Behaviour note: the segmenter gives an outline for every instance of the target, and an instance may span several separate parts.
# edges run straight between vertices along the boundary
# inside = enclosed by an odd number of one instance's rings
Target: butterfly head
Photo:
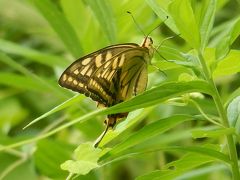
[[[153,44],[153,41],[151,37],[147,36],[147,38],[146,36],[141,44],[141,47],[151,48]]]
[[[151,37],[147,36],[147,38],[146,36],[141,44],[141,47],[146,48],[149,50],[149,55],[151,59],[152,57],[154,52],[153,41]]]

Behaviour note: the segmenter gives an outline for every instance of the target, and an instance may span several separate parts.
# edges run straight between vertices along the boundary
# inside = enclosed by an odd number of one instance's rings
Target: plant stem
[[[202,52],[198,51],[198,56],[200,60],[201,66],[202,64],[202,69],[206,79],[210,85],[211,85],[214,92],[213,96],[212,94],[213,99],[218,111],[219,115],[220,116],[222,120],[222,125],[223,123],[224,127],[228,128],[230,127],[225,110],[218,91],[211,75],[207,66],[206,62],[203,57]],[[229,134],[231,135],[226,135],[229,152],[230,160],[232,161],[231,165],[233,177],[234,180],[239,180],[240,178],[238,163],[238,160],[237,153],[233,137],[233,135]]]

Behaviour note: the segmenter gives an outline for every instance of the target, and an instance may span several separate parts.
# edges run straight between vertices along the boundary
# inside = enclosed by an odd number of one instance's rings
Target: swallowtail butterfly
[[[113,45],[104,48],[80,58],[71,64],[62,74],[59,80],[59,85],[85,95],[96,101],[98,106],[103,107],[109,107],[127,100],[133,96],[143,92],[146,88],[148,79],[147,66],[150,62],[154,53],[153,42],[151,38],[147,36],[144,39],[141,45],[133,43],[128,43]],[[105,120],[106,128],[102,135],[98,139],[95,145],[96,148],[110,127],[113,128],[118,120],[127,117],[128,112],[125,113],[109,114]]]

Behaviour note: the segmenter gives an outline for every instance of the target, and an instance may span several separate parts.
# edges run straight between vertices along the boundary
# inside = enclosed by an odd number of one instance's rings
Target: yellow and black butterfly
[[[109,46],[87,55],[75,61],[64,71],[59,80],[59,85],[72,90],[83,94],[93,99],[101,107],[109,107],[127,100],[133,96],[143,92],[146,88],[148,79],[147,66],[150,62],[154,53],[153,42],[150,37],[146,36],[141,45],[133,43],[128,43],[113,45]],[[124,113],[110,114],[105,121],[106,125],[106,129],[96,142],[95,147],[97,146],[110,127],[113,128],[116,123],[119,119],[127,117],[128,113]]]

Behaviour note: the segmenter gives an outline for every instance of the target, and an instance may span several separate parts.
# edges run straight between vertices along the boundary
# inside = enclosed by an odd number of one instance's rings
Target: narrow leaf
[[[62,99],[64,99],[68,96],[61,92],[61,89],[58,88],[56,84],[54,85],[50,83],[44,79],[34,74],[26,68],[21,64],[15,61],[11,58],[5,54],[0,52],[0,61],[1,61],[6,64],[10,66],[11,68],[16,70],[20,72],[26,76],[26,77],[31,78],[32,78],[33,82],[35,80],[37,82],[41,85],[53,92],[54,92],[54,95],[56,95]]]
[[[0,50],[6,53],[14,54],[15,55],[19,55],[27,58],[28,60],[40,63],[51,67],[55,67],[57,66],[61,67],[65,67],[68,65],[67,60],[59,56],[56,56],[40,52],[36,50],[32,49],[28,47],[21,46],[12,42],[6,40],[0,39]]]
[[[210,88],[209,84],[204,81],[203,81],[195,80],[197,81],[181,82],[173,82],[162,84],[153,88],[150,89],[126,102],[121,103],[107,109],[106,108],[106,112],[110,114],[120,112],[126,112],[137,109],[145,107],[153,106],[154,105],[162,102],[170,98],[175,97],[182,94],[192,92],[202,92],[208,94],[213,94],[212,91],[211,86]]]
[[[110,149],[109,154],[113,155],[118,153],[131,147],[141,142],[145,141],[150,138],[151,138],[156,135],[160,134],[173,127],[176,126],[176,125],[186,121],[192,120],[192,118],[191,116],[183,115],[176,115],[171,117],[159,120],[155,122],[143,127],[143,128],[132,135],[124,141],[121,143],[117,145],[111,150]]]
[[[3,85],[12,87],[17,88],[24,90],[30,90],[40,92],[45,92],[49,89],[47,88],[41,84],[40,84],[36,81],[29,77],[15,74],[11,73],[0,73],[0,84]]]
[[[77,35],[76,34],[76,33],[64,15],[59,10],[52,1],[46,0],[32,0],[32,3],[37,7],[40,12],[46,19],[64,43],[65,45],[75,58],[76,58],[80,57],[83,53],[83,51]]]
[[[184,174],[183,173],[207,163],[212,162],[216,160],[216,158],[211,156],[199,154],[200,153],[188,153],[180,159],[167,164],[164,168],[163,170],[159,170],[153,171],[144,175],[138,177],[137,180],[150,180],[154,179],[155,180],[159,180],[163,179],[166,180],[170,180],[174,179],[180,175]],[[207,149],[205,151],[207,154]]]
[[[103,0],[96,0],[94,1],[86,1],[86,2],[90,7],[95,15],[96,19],[98,20],[100,24],[102,29],[103,29],[105,34],[108,38],[111,43],[114,43],[116,39],[115,35],[116,29],[115,21],[111,6],[109,1]]]
[[[77,95],[59,105],[55,107],[49,111],[45,113],[37,118],[33,120],[22,129],[24,129],[36,123],[42,119],[49,116],[54,113],[55,113],[59,111],[76,103],[80,103],[78,102],[80,101],[85,98],[83,97],[85,96],[79,95]]]
[[[231,44],[233,43],[240,34],[240,18],[237,19],[231,22],[226,26],[224,28],[224,35],[225,35],[221,40],[217,46],[216,53],[216,58],[217,60],[221,60],[229,53]]]
[[[205,0],[202,2],[203,6],[201,12],[200,22],[200,26],[201,44],[201,48],[203,51],[208,42],[213,25],[215,16],[216,6],[217,3],[216,0]]]
[[[154,0],[146,0],[146,2],[152,9],[162,21],[165,21],[164,23],[174,32],[177,34],[179,34],[179,31],[174,22],[172,18],[168,12],[167,8],[169,4],[166,3],[166,1],[158,1],[158,2]],[[167,16],[169,18],[166,20]],[[170,1],[169,2],[170,4]]]
[[[234,128],[220,128],[222,129],[208,130],[196,130],[192,131],[192,137],[195,138],[202,138],[211,137],[209,138],[220,137],[226,135],[230,135],[234,134],[235,130]]]
[[[179,30],[182,37],[188,42],[191,47],[198,49],[200,46],[200,36],[198,28],[194,15],[191,5],[190,1],[188,0],[174,0],[169,6],[169,11],[175,22]]]

